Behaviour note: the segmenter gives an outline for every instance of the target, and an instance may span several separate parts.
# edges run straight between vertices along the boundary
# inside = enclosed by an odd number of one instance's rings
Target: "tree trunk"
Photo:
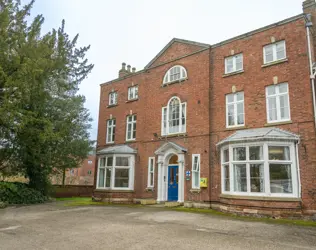
[[[62,186],[65,186],[65,177],[66,173],[66,169],[64,166],[63,171],[62,184]]]

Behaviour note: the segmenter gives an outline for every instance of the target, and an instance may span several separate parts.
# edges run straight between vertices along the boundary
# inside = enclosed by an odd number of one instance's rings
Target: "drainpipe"
[[[295,144],[296,154],[296,159],[297,169],[297,173],[298,177],[297,175],[298,183],[298,189],[299,197],[302,198],[301,189],[300,171],[299,158],[298,150],[298,146],[300,143],[300,141],[299,141]]]
[[[310,27],[312,27],[311,16],[312,15],[308,14],[306,16],[307,20],[306,25],[307,41],[308,45],[308,51],[310,70],[310,76],[312,88],[313,105],[314,117],[314,125],[316,128],[316,106],[315,89],[315,77],[316,71],[314,75],[313,70],[312,55],[311,51],[310,34]]]

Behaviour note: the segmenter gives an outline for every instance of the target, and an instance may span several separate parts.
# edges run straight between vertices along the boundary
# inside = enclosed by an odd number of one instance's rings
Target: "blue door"
[[[178,199],[178,167],[177,165],[173,165],[168,167],[168,201],[177,201]]]

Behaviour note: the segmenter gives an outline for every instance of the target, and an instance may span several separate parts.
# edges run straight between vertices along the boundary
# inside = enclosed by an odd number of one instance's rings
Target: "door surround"
[[[184,167],[185,159],[184,155],[187,151],[186,149],[173,142],[168,142],[159,147],[155,152],[155,154],[158,155],[158,170],[157,193],[157,202],[161,202],[168,201],[168,170],[169,162],[170,158],[174,155],[178,155],[178,179],[179,177],[178,184],[178,202],[184,202]]]

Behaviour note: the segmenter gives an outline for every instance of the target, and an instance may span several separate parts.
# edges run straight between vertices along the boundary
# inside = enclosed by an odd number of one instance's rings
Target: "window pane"
[[[129,166],[129,158],[127,157],[116,157],[116,164],[114,165],[119,166]]]
[[[111,169],[112,168],[106,168],[106,187],[111,187],[111,171],[112,173]]]
[[[115,169],[115,187],[128,188],[129,186],[129,169]]]
[[[279,86],[279,93],[287,93],[288,91],[288,84],[284,83],[286,84],[281,84],[277,85]]]
[[[268,95],[272,95],[276,94],[275,90],[275,86],[269,86],[268,88],[267,86],[268,94]]]
[[[263,164],[251,164],[250,167],[250,180],[251,192],[264,192],[264,169]]]
[[[104,167],[105,166],[105,162],[106,158],[100,158],[100,167]]]
[[[113,166],[113,157],[107,157],[107,166]]]
[[[231,94],[227,95],[227,103],[231,103],[234,102],[234,94]]]
[[[230,191],[230,182],[229,169],[229,165],[225,165],[224,168],[224,190],[226,191]]]
[[[276,44],[277,60],[279,60],[285,58],[285,43],[283,42],[278,43]]]
[[[99,182],[98,183],[99,187],[102,187],[100,188],[104,187],[104,177],[105,169],[99,169]]]
[[[289,118],[289,114],[288,101],[288,95],[283,95],[279,97],[280,99],[280,113],[281,119],[285,119]]]
[[[270,189],[271,193],[292,193],[292,184],[291,169],[291,165],[281,164],[271,164],[269,165],[270,177]]]
[[[285,146],[269,146],[269,160],[290,160],[290,151],[289,147]]]
[[[239,71],[237,70],[242,70],[243,66],[243,58],[242,54],[238,55],[236,57],[236,70]]]
[[[249,159],[252,160],[262,160],[263,158],[263,150],[262,146],[253,146],[249,147]]]
[[[228,105],[228,125],[230,126],[235,125],[234,118],[234,105],[232,104],[233,105]]]
[[[236,147],[238,148],[233,148],[233,160],[236,161],[242,161],[246,160],[246,148],[244,147]]]
[[[224,151],[223,149],[223,162],[229,162],[229,149],[225,149]]]
[[[276,101],[276,97],[274,97],[270,98],[272,97],[268,98],[269,114],[269,119],[270,121],[277,120],[277,110]]]
[[[244,106],[243,101],[242,103],[238,103],[237,106],[237,124],[239,125],[244,124]]]
[[[233,71],[234,70],[233,67],[233,57],[229,58],[227,58],[226,61],[226,69],[227,73],[229,73]]]
[[[273,61],[273,48],[271,44],[270,46],[266,46],[264,50],[265,52],[265,62],[268,63],[272,61]]]
[[[234,191],[239,192],[247,192],[247,180],[246,165],[244,164],[236,164],[238,165],[234,165]]]
[[[198,169],[198,157],[195,156],[194,159],[193,166],[193,170],[197,171]]]
[[[150,173],[150,186],[153,186],[154,185],[153,180],[154,182],[154,177],[153,173]]]
[[[238,92],[237,94],[236,92],[237,100],[237,101],[241,101],[244,100],[244,92]]]
[[[193,183],[193,187],[199,187],[199,172],[193,172],[193,181],[194,179]]]

